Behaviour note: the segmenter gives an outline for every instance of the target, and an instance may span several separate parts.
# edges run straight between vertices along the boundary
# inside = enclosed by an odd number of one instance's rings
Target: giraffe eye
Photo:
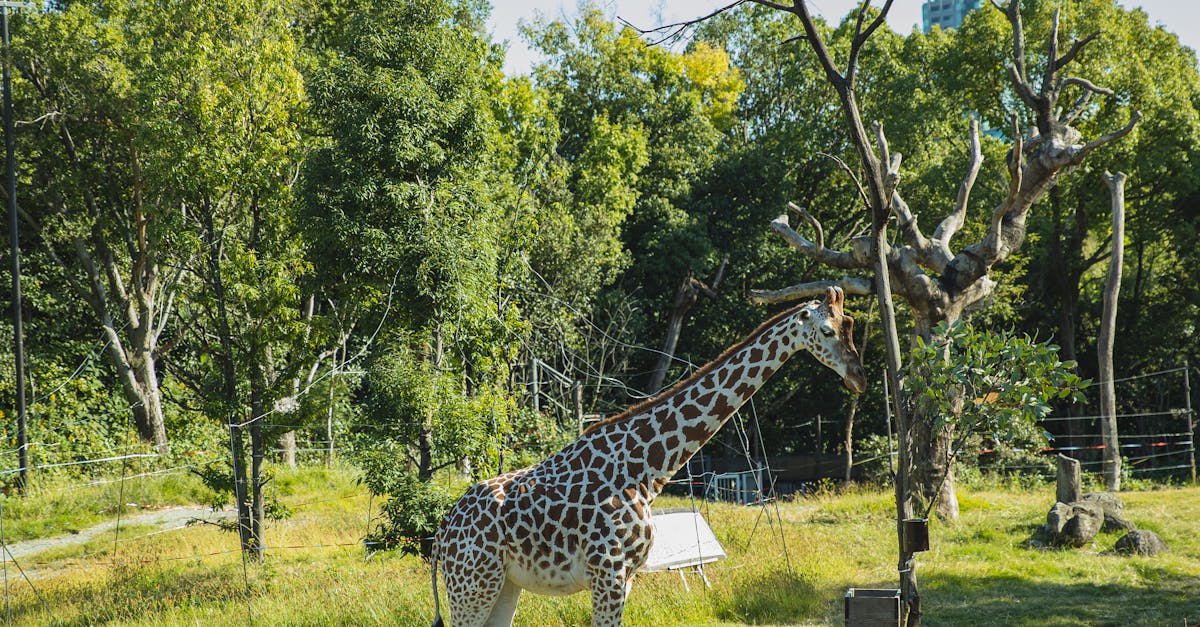
[[[831,327],[826,326],[822,326],[820,329],[822,334],[826,337],[833,337],[835,333]]]

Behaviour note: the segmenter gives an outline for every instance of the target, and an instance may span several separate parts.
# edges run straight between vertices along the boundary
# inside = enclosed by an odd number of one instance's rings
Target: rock
[[[1069,519],[1064,525],[1060,533],[1053,537],[1052,542],[1057,545],[1074,547],[1078,548],[1090,545],[1102,527],[1104,520],[1104,514],[1101,507],[1093,503],[1083,501],[1070,504],[1071,514]]]
[[[1047,515],[1047,520],[1045,529],[1052,537],[1062,533],[1063,528],[1070,519],[1072,515],[1072,510],[1071,506],[1060,502],[1054,505]]]
[[[1120,538],[1114,546],[1113,551],[1123,555],[1137,555],[1152,556],[1169,551],[1169,546],[1154,532],[1143,530],[1135,530]]]
[[[1096,503],[1102,508],[1104,519],[1103,530],[1108,532],[1125,531],[1132,531],[1137,528],[1134,524],[1123,517],[1125,505],[1121,497],[1109,492],[1092,492],[1083,496],[1082,501]]]

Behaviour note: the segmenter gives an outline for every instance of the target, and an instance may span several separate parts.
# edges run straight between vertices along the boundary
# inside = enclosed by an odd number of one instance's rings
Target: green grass
[[[36,584],[45,605],[10,571],[11,605],[15,625],[245,625],[250,618],[257,625],[427,625],[432,615],[428,567],[417,559],[365,552],[360,543],[368,522],[368,508],[378,510],[347,468],[281,472],[271,487],[295,515],[268,525],[269,556],[264,564],[248,564],[244,574],[235,536],[206,525],[137,538],[131,529],[114,560],[110,539],[78,552],[38,557]],[[1157,531],[1172,547],[1171,553],[1155,558],[1127,558],[1106,553],[1118,536],[1104,533],[1091,550],[1067,551],[1028,548],[1027,541],[1050,507],[1053,485],[1014,490],[1003,487],[960,488],[962,519],[931,525],[931,551],[919,555],[918,576],[926,625],[1177,625],[1200,622],[1200,488],[1188,487],[1124,493],[1128,516],[1141,527]],[[690,574],[688,592],[676,572],[639,575],[627,611],[627,625],[841,624],[843,595],[847,587],[894,587],[896,555],[891,491],[858,489],[839,494],[827,493],[780,504],[778,511],[719,504],[700,505],[730,557],[707,567],[711,590]],[[587,624],[590,613],[588,596],[550,597],[522,596],[515,623],[526,626]],[[657,507],[689,506],[685,499],[663,498]],[[65,560],[56,568],[49,558]]]

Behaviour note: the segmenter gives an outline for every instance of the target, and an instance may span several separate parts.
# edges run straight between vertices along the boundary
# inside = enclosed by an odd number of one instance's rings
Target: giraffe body
[[[841,375],[847,386],[861,392],[866,382],[852,339],[852,320],[842,313],[842,291],[831,287],[825,303],[809,303],[780,314],[689,378],[660,396],[589,428],[582,436],[539,464],[480,482],[469,489],[445,516],[436,538],[434,583],[436,596],[436,564],[442,563],[453,622],[455,626],[510,625],[521,590],[555,596],[591,590],[594,626],[619,626],[634,573],[646,562],[652,542],[651,505],[671,477],[688,461],[794,352],[806,349]]]

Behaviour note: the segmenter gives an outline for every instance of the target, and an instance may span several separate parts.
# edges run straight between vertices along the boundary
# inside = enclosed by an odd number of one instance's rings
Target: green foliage
[[[1011,454],[1014,448],[1043,446],[1048,436],[1036,433],[1035,422],[1051,413],[1051,403],[1057,400],[1083,401],[1083,390],[1091,383],[1074,373],[1075,363],[1060,361],[1058,347],[1048,342],[1037,342],[1027,336],[978,330],[963,322],[948,324],[942,323],[934,331],[932,340],[919,339],[906,362],[902,385],[913,402],[924,407],[934,430],[954,426],[959,438],[955,448],[979,449],[977,445],[1000,449],[1000,455]]]
[[[380,512],[364,540],[370,550],[388,550],[397,549],[403,554],[429,557],[430,538],[436,531],[444,515],[456,500],[442,487],[434,483],[419,480],[385,455],[371,454],[361,458],[359,464],[363,471],[361,482],[366,485],[373,495],[387,497],[380,507]]]
[[[211,462],[191,471],[209,491],[207,500],[204,504],[215,511],[221,510],[232,502],[235,491],[234,473],[230,463],[225,460]],[[268,520],[284,520],[291,516],[292,512],[278,497],[276,492],[272,491],[267,494],[264,504],[264,517]],[[218,523],[226,531],[236,531],[239,522],[236,519]],[[269,468],[260,478],[265,484],[275,480],[275,471]],[[250,498],[247,494],[247,506],[250,507]]]

